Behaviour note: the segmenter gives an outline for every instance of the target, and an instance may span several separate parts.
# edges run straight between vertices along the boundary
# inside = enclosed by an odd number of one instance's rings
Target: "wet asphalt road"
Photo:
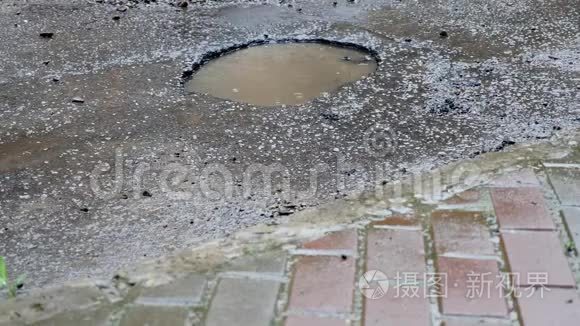
[[[490,2],[486,1],[420,2],[362,1],[355,2],[305,1],[265,4],[255,2],[205,1],[180,8],[167,1],[131,1],[125,4],[85,0],[8,0],[0,2],[0,254],[7,257],[12,272],[27,273],[31,288],[81,277],[104,277],[123,265],[231,234],[243,227],[260,223],[276,223],[296,211],[324,203],[397,178],[490,151],[501,150],[514,143],[538,141],[576,128],[580,120],[580,0]],[[307,103],[295,106],[259,107],[216,99],[206,95],[188,93],[182,85],[182,75],[207,53],[265,38],[272,39],[320,39],[357,44],[376,52],[381,60],[377,71],[371,76]],[[262,172],[273,175],[269,187],[253,176]]]

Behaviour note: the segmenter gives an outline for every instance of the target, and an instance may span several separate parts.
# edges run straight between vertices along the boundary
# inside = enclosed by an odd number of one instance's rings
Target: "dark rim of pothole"
[[[183,84],[192,79],[193,75],[204,65],[213,60],[234,52],[252,47],[270,44],[306,43],[313,43],[338,47],[357,50],[366,53],[374,59],[380,65],[381,59],[377,51],[374,50],[356,43],[345,42],[323,39],[299,39],[293,38],[273,40],[266,38],[260,40],[256,40],[246,43],[240,44],[214,51],[207,52],[202,58],[202,59],[196,62],[188,69],[183,71],[181,82]]]

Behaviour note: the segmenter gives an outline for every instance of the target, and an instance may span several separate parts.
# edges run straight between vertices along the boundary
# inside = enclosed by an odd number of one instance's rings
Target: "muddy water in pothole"
[[[271,44],[251,47],[228,54],[209,62],[196,72],[187,85],[187,89],[192,92],[208,94],[220,98],[262,106],[271,106],[283,104],[291,105],[304,103],[324,93],[333,91],[344,85],[355,81],[374,72],[377,67],[377,61],[367,53],[354,49],[330,45],[313,43],[287,43],[285,44]]]

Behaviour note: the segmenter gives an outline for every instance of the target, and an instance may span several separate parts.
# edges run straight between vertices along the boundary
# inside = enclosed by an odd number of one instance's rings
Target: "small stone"
[[[85,212],[85,213],[89,212],[89,209],[87,208],[81,208],[80,210],[81,212]]]
[[[121,20],[120,19],[121,17],[117,15],[115,16],[114,16],[111,18],[115,21]]]
[[[43,32],[39,34],[41,36],[39,37],[50,39],[54,36],[54,33],[50,32]]]
[[[177,6],[181,8],[185,8],[188,7],[189,3],[189,1],[187,0],[181,0],[177,2]]]
[[[143,191],[142,195],[145,197],[152,197],[152,194],[148,191]]]
[[[441,31],[439,34],[440,38],[447,38],[448,36],[448,32],[446,31]]]
[[[122,12],[124,12],[128,10],[128,7],[126,6],[121,6],[117,8],[117,11]]]
[[[289,215],[295,213],[295,206],[289,205],[285,205],[287,206],[282,206],[278,208],[278,214],[282,216]]]
[[[72,100],[73,103],[83,103],[86,101],[83,98],[79,97],[74,97]]]

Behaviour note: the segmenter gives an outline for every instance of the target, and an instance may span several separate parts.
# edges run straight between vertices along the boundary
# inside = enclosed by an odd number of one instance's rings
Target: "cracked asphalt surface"
[[[576,129],[580,120],[580,1],[363,1],[297,1],[293,2],[221,1],[190,2],[183,8],[170,1],[8,0],[0,2],[0,254],[7,258],[11,272],[27,273],[30,287],[44,286],[72,279],[103,276],[140,259],[155,257],[224,236],[249,225],[278,223],[296,211],[360,192],[379,184],[487,152],[501,150],[515,143],[536,141]],[[181,79],[206,53],[265,39],[317,39],[356,44],[376,52],[381,61],[375,74],[305,104],[293,106],[259,107],[186,92]],[[262,186],[260,178],[251,178],[252,172],[272,171],[272,187]]]

